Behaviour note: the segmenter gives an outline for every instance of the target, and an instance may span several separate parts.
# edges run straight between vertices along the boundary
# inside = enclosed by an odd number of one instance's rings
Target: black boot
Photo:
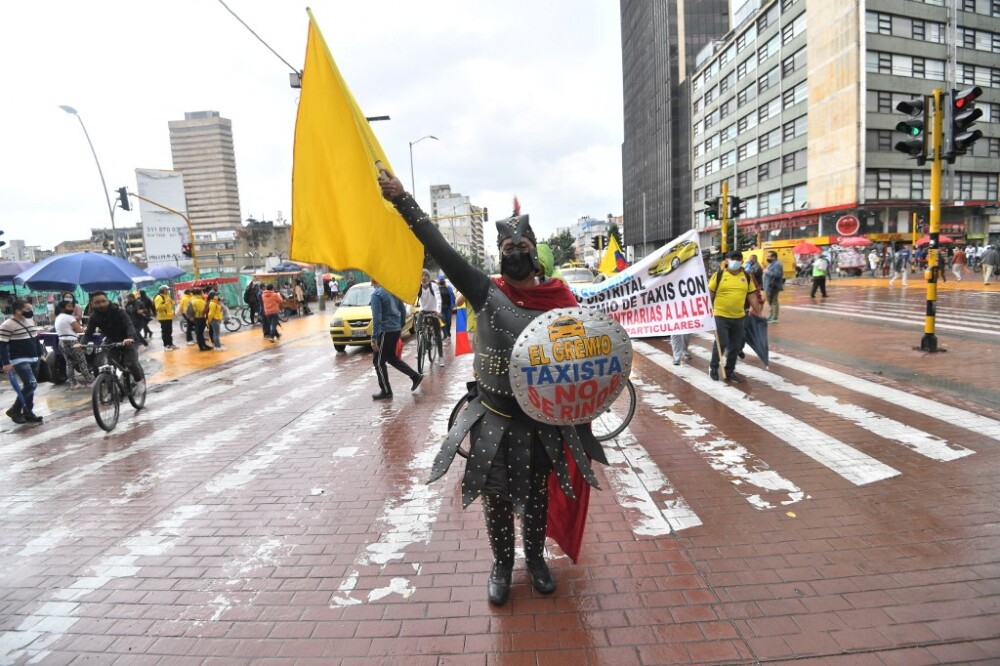
[[[547,594],[555,592],[556,584],[544,558],[545,533],[547,522],[547,508],[548,502],[547,489],[547,471],[539,470],[532,477],[532,496],[526,508],[522,521],[522,537],[526,562],[532,586],[540,593]]]
[[[494,558],[494,562],[488,583],[488,600],[495,605],[504,605],[509,597],[514,557],[514,523],[513,508],[510,502],[505,501],[496,496],[484,495],[482,497],[487,533]]]
[[[19,406],[15,405],[6,411],[7,416],[11,418],[12,421],[17,424],[22,424],[27,423],[23,415]]]
[[[32,411],[27,410],[22,412],[22,417],[25,422],[32,423],[41,423],[44,419],[40,416],[35,415]]]

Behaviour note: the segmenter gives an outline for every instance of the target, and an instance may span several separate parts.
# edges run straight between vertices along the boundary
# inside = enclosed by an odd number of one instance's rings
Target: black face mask
[[[23,310],[21,314],[23,318],[29,318],[27,319],[33,318],[34,313],[33,310]]]
[[[528,252],[515,251],[508,255],[503,256],[501,260],[501,273],[515,280],[522,280],[528,277],[534,273],[535,269],[531,256]]]

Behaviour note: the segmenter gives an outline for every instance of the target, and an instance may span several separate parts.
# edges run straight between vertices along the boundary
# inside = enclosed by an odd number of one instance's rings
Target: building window
[[[776,66],[758,79],[758,92],[759,94],[764,92],[773,86],[777,85],[779,81],[779,76],[778,67]]]
[[[748,45],[752,45],[755,40],[756,40],[757,34],[756,24],[751,24],[747,30],[738,37],[736,42],[737,46],[737,51],[738,53],[744,50]]]
[[[781,36],[783,45],[787,44],[805,31],[806,23],[806,14],[804,13],[797,16],[793,22],[788,24],[783,27]]]
[[[758,143],[755,139],[738,147],[738,158],[740,161],[755,156],[758,152]]]
[[[718,85],[713,86],[706,91],[704,97],[704,102],[706,107],[711,104],[718,95]]]
[[[762,152],[779,144],[781,139],[781,128],[776,128],[772,131],[762,135],[758,138],[759,150]]]
[[[913,19],[911,22],[911,38],[918,41],[924,41],[926,32],[925,29],[925,23],[923,20]]]
[[[782,78],[788,77],[788,76],[805,66],[806,62],[806,48],[804,47],[782,60]]]
[[[720,168],[725,168],[731,166],[735,164],[736,156],[736,151],[732,150],[720,155],[719,162],[720,160]]]
[[[918,171],[910,171],[910,199],[915,200],[920,200],[925,199],[925,176],[928,176],[924,172]]]
[[[987,138],[988,144],[988,156],[992,158],[1000,158],[1000,138]]]
[[[770,57],[778,52],[780,47],[778,35],[776,35],[758,49],[758,63],[761,64]]]
[[[758,181],[756,168],[752,168],[739,173],[737,179],[738,187],[744,188],[750,186],[755,185]]]
[[[782,157],[782,173],[788,173],[806,168],[807,156],[807,149],[803,148],[793,153],[787,154]]]
[[[776,177],[779,175],[779,159],[774,159],[759,165],[758,168],[758,180],[765,180],[769,178]]]
[[[757,88],[756,83],[754,83],[740,91],[737,96],[738,105],[743,106],[757,98]]]
[[[884,35],[892,35],[892,15],[884,13],[872,11],[866,12],[866,32]]]
[[[866,139],[868,151],[885,152],[893,152],[893,130],[867,130]]]
[[[719,107],[720,120],[725,118],[732,113],[734,106],[734,99],[730,99],[723,103]]]
[[[777,23],[778,17],[778,12],[779,8],[777,4],[773,4],[768,10],[768,11],[760,16],[757,21],[757,32],[761,33],[770,25]]]
[[[791,121],[784,123],[782,127],[782,135],[783,141],[789,141],[799,136],[804,136],[807,130],[807,117],[803,115]]]
[[[961,11],[976,13],[976,0],[962,0],[961,5]]]
[[[729,74],[721,79],[719,83],[719,91],[720,95],[723,94],[732,87],[735,83],[736,77],[735,72],[730,72]]]

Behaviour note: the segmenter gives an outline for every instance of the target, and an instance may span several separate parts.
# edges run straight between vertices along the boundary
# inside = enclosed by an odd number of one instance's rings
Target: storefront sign
[[[836,229],[839,234],[843,236],[848,236],[856,234],[860,228],[860,223],[857,217],[850,215],[844,215],[837,220]]]
[[[598,310],[583,307],[554,309],[538,316],[519,336],[515,343],[509,369],[511,385],[520,407],[534,419],[550,424],[565,425],[588,423],[608,409],[623,389],[631,369],[632,348],[628,333],[618,323]]]

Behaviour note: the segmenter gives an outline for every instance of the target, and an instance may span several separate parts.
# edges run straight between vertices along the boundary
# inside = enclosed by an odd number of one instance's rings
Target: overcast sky
[[[612,0],[383,0],[376,2],[312,0],[311,7],[340,69],[366,115],[391,115],[391,121],[372,124],[399,177],[410,188],[409,143],[431,133],[441,141],[426,140],[413,147],[417,200],[429,208],[429,185],[445,183],[490,209],[491,220],[508,214],[515,193],[541,238],[585,215],[621,214],[621,171],[622,111],[619,3]],[[86,124],[111,191],[125,184],[135,190],[135,168],[172,169],[167,122],[183,118],[185,111],[216,110],[232,121],[243,218],[290,218],[292,144],[298,92],[288,87],[288,69],[215,0],[101,0],[96,2],[8,0],[0,11],[0,68],[2,155],[0,162],[0,226],[5,236],[48,248],[63,240],[87,238],[91,227],[108,227],[109,218],[95,165],[77,120],[58,106],[75,106]],[[308,22],[304,4],[259,0],[228,0],[227,4],[298,70],[303,65]],[[115,220],[121,227],[138,223],[138,213],[117,211]]]

